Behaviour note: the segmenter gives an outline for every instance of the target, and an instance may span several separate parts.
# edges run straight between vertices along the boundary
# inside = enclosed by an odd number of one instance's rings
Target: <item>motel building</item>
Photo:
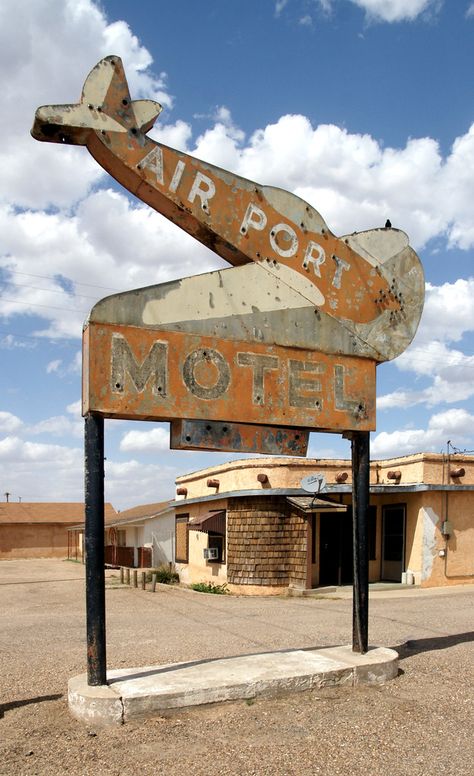
[[[170,506],[174,508],[175,529],[173,558],[182,583],[209,581],[219,584],[226,583],[231,592],[241,594],[276,594],[352,584],[352,548],[351,463],[346,460],[279,458],[260,458],[233,461],[181,476],[176,481],[176,499]],[[369,553],[369,581],[411,584],[426,587],[474,582],[474,456],[420,453],[409,456],[372,462],[370,470]],[[316,495],[306,492],[301,485],[303,478],[321,472],[327,481],[324,491]]]

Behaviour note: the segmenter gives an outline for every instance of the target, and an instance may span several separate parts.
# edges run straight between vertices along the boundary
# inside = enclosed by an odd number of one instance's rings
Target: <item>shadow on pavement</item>
[[[393,647],[398,653],[400,659],[424,652],[434,651],[442,649],[446,649],[457,645],[458,644],[474,641],[474,630],[469,632],[438,637],[433,637],[411,640],[409,640],[403,644]]]
[[[32,704],[55,700],[62,698],[64,694],[60,693],[58,694],[53,694],[49,695],[41,696],[15,701],[8,703],[0,704],[0,719],[4,717],[5,712],[21,707]]]

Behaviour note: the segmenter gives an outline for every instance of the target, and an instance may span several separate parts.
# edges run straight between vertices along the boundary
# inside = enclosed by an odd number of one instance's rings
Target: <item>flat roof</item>
[[[264,489],[253,489],[222,492],[191,498],[181,498],[170,502],[170,506],[177,508],[191,504],[230,498],[239,498],[256,496],[260,497],[273,496],[308,496],[307,492],[300,488],[266,488]],[[474,485],[453,485],[415,483],[411,484],[370,485],[370,494],[382,494],[415,493],[437,491],[470,492],[474,491]],[[352,485],[329,485],[322,495],[343,494],[352,494]]]

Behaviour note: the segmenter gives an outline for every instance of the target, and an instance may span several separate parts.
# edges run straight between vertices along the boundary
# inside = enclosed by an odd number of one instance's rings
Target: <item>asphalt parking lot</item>
[[[183,710],[105,730],[90,730],[69,716],[66,695],[67,680],[86,669],[84,590],[84,567],[65,561],[4,561],[0,563],[1,658],[0,689],[0,774],[183,774],[323,774],[406,775],[437,774],[471,774],[474,755],[474,625],[474,585],[446,589],[373,592],[370,603],[370,643],[400,649],[400,677],[381,687],[335,688],[292,695]],[[254,598],[208,595],[181,589],[161,589],[155,593],[118,585],[118,574],[107,574],[107,663],[114,668],[213,658],[274,650],[350,643],[353,604],[345,593],[329,598]]]

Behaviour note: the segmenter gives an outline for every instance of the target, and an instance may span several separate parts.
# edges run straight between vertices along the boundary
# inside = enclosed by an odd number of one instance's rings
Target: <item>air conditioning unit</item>
[[[204,559],[209,560],[218,560],[219,553],[218,548],[204,548],[203,551]]]

